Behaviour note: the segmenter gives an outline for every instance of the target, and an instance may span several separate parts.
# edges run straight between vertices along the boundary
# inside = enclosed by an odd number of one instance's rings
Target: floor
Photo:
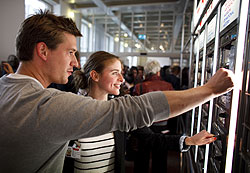
[[[180,173],[180,152],[170,151],[168,152],[167,173]],[[133,173],[133,162],[131,161],[126,161],[125,164],[126,173]]]

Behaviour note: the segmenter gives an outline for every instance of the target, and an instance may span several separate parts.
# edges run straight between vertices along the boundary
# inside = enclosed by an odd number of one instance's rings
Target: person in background
[[[149,172],[149,161],[152,152],[152,172],[159,173],[163,173],[167,172],[167,150],[183,151],[187,151],[187,148],[182,148],[183,145],[179,146],[177,140],[180,144],[184,143],[180,141],[184,138],[180,135],[166,135],[161,132],[167,130],[168,121],[162,121],[164,122],[155,123],[149,127],[140,128],[130,133],[132,139],[134,139],[137,143],[137,151],[134,152],[135,156],[134,157],[134,172]],[[134,95],[138,96],[149,92],[156,91],[173,90],[172,84],[165,81],[160,77],[160,73],[161,69],[159,62],[155,60],[147,62],[144,68],[145,79],[142,83],[135,85]],[[163,137],[161,141],[159,137]],[[146,135],[150,133],[152,135]]]
[[[155,61],[150,61],[146,63],[145,68],[144,66],[145,79],[142,83],[136,84],[135,87],[133,95],[137,95],[137,96],[153,91],[160,91],[169,90],[173,90],[173,88],[172,84],[161,79],[160,74],[161,67],[160,66],[159,62],[154,60]]]
[[[18,67],[19,63],[19,62],[18,58],[14,55],[12,55],[12,54],[8,56],[7,62],[3,61],[1,65],[1,76],[5,75],[6,74],[15,73]]]
[[[171,67],[171,73],[166,75],[165,77],[165,81],[166,81],[172,84],[174,89],[176,90],[180,90],[180,80],[179,76],[180,72],[180,66],[175,65]]]
[[[142,66],[137,66],[138,72],[138,76],[137,74],[138,78],[138,83],[141,83],[144,79],[144,67]]]
[[[182,71],[182,84],[181,89],[188,89],[189,87],[189,67],[184,67]]]
[[[6,74],[10,74],[15,72],[14,71],[11,65],[7,62],[2,62],[1,68],[2,72],[2,75]]]
[[[16,52],[20,62],[18,69],[14,74],[5,75],[0,78],[0,110],[1,114],[0,119],[0,149],[1,153],[0,158],[0,172],[38,172],[57,173],[62,172],[63,164],[69,141],[71,140],[98,136],[118,130],[123,131],[128,131],[146,126],[150,126],[152,123],[177,116],[217,96],[219,96],[231,90],[234,85],[234,76],[232,71],[222,68],[203,86],[182,91],[173,91],[153,92],[135,97],[121,97],[107,101],[94,99],[90,97],[79,96],[69,92],[64,92],[51,88],[47,88],[51,83],[64,84],[68,82],[68,78],[73,72],[73,67],[78,65],[75,55],[77,48],[77,44],[76,37],[82,36],[72,19],[61,16],[57,16],[48,12],[39,11],[38,13],[25,19],[20,28],[16,38]],[[202,139],[204,143],[210,143],[214,137]],[[113,87],[119,89],[119,83],[113,83],[108,87]],[[190,145],[190,138],[185,138],[185,143]]]

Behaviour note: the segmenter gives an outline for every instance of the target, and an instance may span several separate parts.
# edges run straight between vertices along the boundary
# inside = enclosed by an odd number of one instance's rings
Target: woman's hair
[[[73,78],[76,90],[83,89],[87,91],[88,92],[89,87],[90,89],[91,81],[90,73],[93,69],[94,70],[98,73],[101,73],[109,61],[115,59],[120,61],[119,57],[104,51],[98,51],[94,53],[87,59],[87,60],[85,64],[81,70],[76,70],[73,74]]]
[[[62,43],[63,41],[63,32],[68,33],[73,35],[77,37],[78,36],[82,36],[80,32],[77,28],[75,23],[72,19],[64,17],[65,16],[56,16],[53,14],[49,13],[49,11],[44,11],[44,13],[41,9],[38,13],[26,19],[22,24],[17,36],[16,41],[16,49],[17,57],[18,57],[20,61],[27,61],[32,60],[33,56],[33,52],[36,44],[40,42],[44,42],[47,46],[49,49],[53,50],[57,48],[58,44]]]

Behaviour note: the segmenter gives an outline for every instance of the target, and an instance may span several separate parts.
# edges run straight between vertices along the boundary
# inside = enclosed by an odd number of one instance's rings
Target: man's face
[[[48,60],[46,65],[48,66],[48,77],[49,82],[54,83],[61,84],[65,84],[68,82],[68,78],[71,74],[72,76],[73,68],[73,67],[78,65],[75,55],[76,49],[77,51],[76,42],[76,37],[73,35],[64,32],[63,37],[63,42],[59,44],[57,48],[54,50],[49,50],[48,53]]]

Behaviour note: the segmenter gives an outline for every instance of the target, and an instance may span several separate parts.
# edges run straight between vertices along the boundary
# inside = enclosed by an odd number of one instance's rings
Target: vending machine
[[[232,91],[209,101],[195,108],[191,112],[190,135],[194,135],[202,130],[206,130],[214,135],[218,139],[214,142],[204,146],[197,146],[191,147],[190,151],[186,154],[190,162],[185,165],[190,170],[182,169],[188,172],[220,173],[229,172],[250,172],[250,116],[249,112],[250,108],[249,99],[249,71],[250,67],[249,58],[249,18],[248,14],[249,6],[249,1],[245,0],[226,0],[222,1],[214,0],[215,1],[199,1],[200,5],[194,9],[194,13],[201,14],[202,20],[198,20],[196,15],[194,18],[194,26],[197,22],[198,27],[194,27],[194,56],[192,61],[192,78],[191,87],[197,87],[206,83],[219,68],[225,68],[230,70],[235,73],[237,80],[237,84]],[[205,12],[198,12],[198,10],[205,10]],[[200,6],[204,2],[204,7]]]

